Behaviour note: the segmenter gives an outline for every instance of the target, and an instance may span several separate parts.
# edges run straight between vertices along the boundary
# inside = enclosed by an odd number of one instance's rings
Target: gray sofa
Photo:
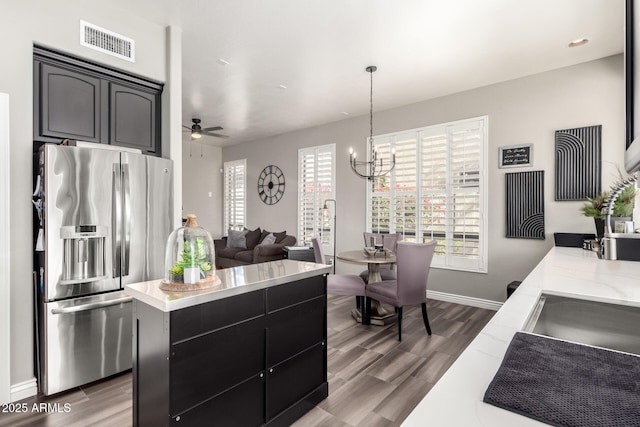
[[[215,263],[217,268],[225,268],[258,263],[282,259],[284,256],[284,246],[294,246],[297,240],[296,237],[286,234],[286,231],[272,233],[276,238],[275,243],[267,244],[262,243],[265,237],[271,233],[271,232],[258,228],[255,230],[249,230],[245,229],[246,233],[245,247],[228,247],[228,237],[214,240],[215,256]]]

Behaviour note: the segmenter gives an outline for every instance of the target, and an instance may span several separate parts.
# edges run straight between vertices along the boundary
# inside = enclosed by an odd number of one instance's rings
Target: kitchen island
[[[128,285],[124,291],[134,298],[133,311],[134,324],[133,341],[133,424],[142,426],[195,425],[289,425],[328,396],[327,370],[326,279],[331,267],[325,265],[291,260],[280,260],[215,271],[222,283],[213,288],[190,292],[167,292],[159,289],[160,280]]]
[[[406,419],[402,425],[406,427],[423,426],[490,426],[494,427],[529,426],[540,426],[545,424],[483,402],[484,393],[498,370],[508,347],[515,333],[522,330],[542,293],[624,305],[640,307],[640,262],[599,260],[595,253],[575,248],[554,247],[527,277],[486,326]]]

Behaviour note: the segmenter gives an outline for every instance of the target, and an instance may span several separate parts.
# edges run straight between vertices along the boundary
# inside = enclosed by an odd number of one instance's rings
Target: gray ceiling
[[[374,78],[374,112],[620,53],[623,49],[623,0],[615,0],[226,0],[165,0],[165,10],[154,1],[150,19],[167,19],[183,29],[183,124],[189,125],[192,117],[202,118],[203,126],[223,126],[229,140],[204,137],[203,142],[216,145],[239,143],[369,113],[369,75],[363,70],[369,65],[379,66]],[[569,48],[568,42],[585,36],[591,41],[583,47]],[[158,16],[169,11],[169,19]]]

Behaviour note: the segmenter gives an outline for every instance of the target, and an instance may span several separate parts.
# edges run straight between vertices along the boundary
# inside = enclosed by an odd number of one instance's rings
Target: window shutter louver
[[[482,157],[482,129],[478,127],[467,127],[453,126],[450,130],[450,158],[451,164],[449,177],[451,184],[451,193],[452,207],[450,256],[462,259],[458,262],[472,263],[481,256],[479,251],[480,237],[480,178],[481,174],[480,161]]]
[[[299,165],[298,169],[299,185],[298,239],[301,244],[309,246],[314,236],[320,236],[325,249],[325,254],[332,254],[333,243],[332,238],[333,214],[325,214],[321,209],[326,199],[335,199],[335,144],[299,149]],[[333,205],[328,206],[333,209]]]
[[[246,226],[246,159],[234,161],[224,163],[224,207],[223,232],[227,233],[228,229],[241,230]]]
[[[415,135],[411,136],[405,135],[400,135],[395,141],[394,146],[396,153],[396,164],[392,178],[393,186],[391,193],[393,201],[394,211],[394,220],[396,232],[401,232],[403,240],[408,241],[416,241],[417,237],[418,214],[417,189],[417,172],[416,163],[417,147]]]
[[[371,199],[371,215],[372,225],[371,229],[373,233],[391,233],[391,227],[394,222],[396,208],[392,202],[392,192],[393,184],[391,175],[384,175],[373,180],[373,196]],[[379,156],[382,160],[384,164],[389,164],[391,157],[391,138],[378,138],[374,146]]]
[[[486,117],[430,127],[374,138],[374,145],[379,158],[389,161],[392,148],[396,150],[396,167],[391,173],[374,181],[374,185],[368,189],[368,219],[367,229],[377,233],[401,233],[405,241],[427,242],[434,239],[438,242],[432,266],[473,271],[486,271],[486,225],[483,214],[486,195],[484,174],[486,142]]]
[[[438,241],[435,252],[437,264],[440,260],[438,258],[446,255],[446,246],[447,216],[448,212],[447,205],[447,134],[440,129],[435,129],[431,132],[425,131],[421,134],[420,156],[421,172],[420,176],[421,184],[421,203],[423,207],[423,214],[421,218],[422,232],[422,242],[433,240]]]

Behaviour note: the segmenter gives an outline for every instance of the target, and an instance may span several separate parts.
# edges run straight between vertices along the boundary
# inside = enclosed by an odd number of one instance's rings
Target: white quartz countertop
[[[545,424],[482,402],[486,390],[501,364],[507,348],[515,333],[522,330],[541,293],[552,294],[640,307],[640,262],[599,260],[595,253],[577,248],[554,247],[527,277],[486,326],[418,405],[403,423],[403,427],[424,426],[482,426],[501,427],[540,426]]]
[[[328,265],[284,259],[276,261],[229,268],[215,271],[216,275],[221,279],[221,284],[213,288],[189,292],[174,292],[164,291],[159,288],[161,280],[156,280],[132,284],[125,286],[125,293],[138,300],[165,312],[169,312],[236,295],[315,276],[329,273],[332,268]]]

